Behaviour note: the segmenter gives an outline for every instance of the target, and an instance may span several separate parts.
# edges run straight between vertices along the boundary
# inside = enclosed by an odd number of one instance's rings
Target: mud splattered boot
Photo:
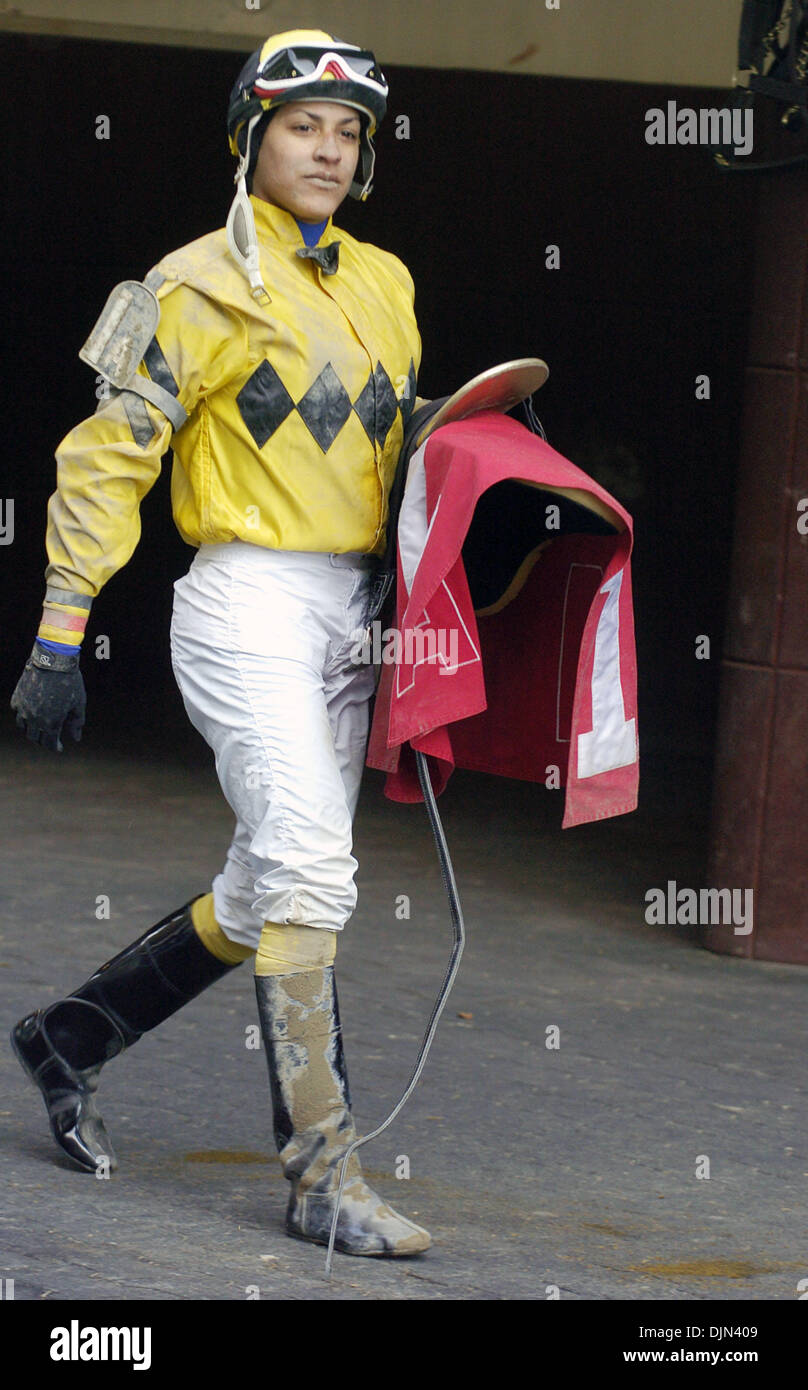
[[[356,1137],[345,1066],[333,970],[332,966],[288,975],[255,977],[259,1014],[268,1063],[277,1144],[285,1176],[293,1183],[285,1225],[289,1235],[327,1246],[344,1151]],[[334,1247],[345,1254],[393,1257],[415,1255],[429,1248],[431,1239],[427,1231],[399,1215],[364,1182],[357,1156],[353,1154],[348,1165]]]
[[[201,942],[192,923],[189,903],[161,921],[98,970],[71,996],[23,1018],[12,1031],[11,1043],[26,1073],[42,1093],[55,1142],[82,1169],[94,1172],[105,1165],[110,1172],[118,1162],[94,1099],[102,1064],[123,1051],[234,967],[214,957]]]

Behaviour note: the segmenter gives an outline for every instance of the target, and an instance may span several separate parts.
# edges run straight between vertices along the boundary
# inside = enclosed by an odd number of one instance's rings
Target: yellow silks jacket
[[[171,444],[174,455],[171,490],[174,519],[183,539],[194,546],[238,539],[274,549],[381,554],[384,548],[388,497],[406,423],[415,405],[421,341],[413,311],[414,283],[404,264],[391,253],[357,240],[328,220],[317,246],[322,249],[338,238],[338,269],[332,274],[310,257],[296,254],[306,246],[292,213],[251,196],[260,246],[261,273],[272,302],[262,307],[250,295],[248,282],[229,254],[225,230],[216,231],[167,256],[146,279],[158,296],[162,318],[139,370],[176,396],[190,417],[175,434],[164,414],[131,391],[116,393],[68,434],[57,449],[57,488],[48,505],[46,582],[91,597],[130,559],[140,537],[139,504],[159,476],[162,455]]]

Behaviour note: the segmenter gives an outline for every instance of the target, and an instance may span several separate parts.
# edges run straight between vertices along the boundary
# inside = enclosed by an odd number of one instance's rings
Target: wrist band
[[[78,670],[80,657],[80,650],[77,646],[68,653],[61,651],[55,651],[47,646],[43,646],[37,638],[34,643],[29,661],[30,665],[41,670],[49,670],[62,673],[67,672],[74,672]]]
[[[38,638],[72,648],[78,648],[83,640],[93,597],[47,585],[41,621],[37,633]]]

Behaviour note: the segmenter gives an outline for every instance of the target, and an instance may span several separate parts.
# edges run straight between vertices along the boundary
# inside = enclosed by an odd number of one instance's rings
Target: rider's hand
[[[80,648],[70,654],[53,651],[36,641],[11,700],[11,707],[17,714],[17,727],[25,730],[28,739],[54,751],[63,752],[61,737],[63,730],[76,741],[80,740],[85,718],[86,694],[83,680],[79,667]]]

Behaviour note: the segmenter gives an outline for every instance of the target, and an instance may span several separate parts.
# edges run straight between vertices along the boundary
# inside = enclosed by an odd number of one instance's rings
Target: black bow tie
[[[337,272],[339,263],[339,251],[340,241],[336,240],[326,246],[302,247],[295,252],[299,258],[309,258],[314,260],[318,263],[325,274],[330,275]]]

